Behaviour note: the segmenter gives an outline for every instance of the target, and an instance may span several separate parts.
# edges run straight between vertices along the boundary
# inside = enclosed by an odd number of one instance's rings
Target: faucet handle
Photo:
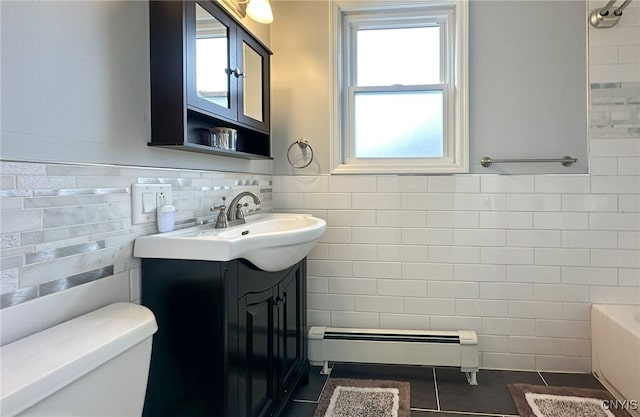
[[[222,197],[223,203],[221,206],[214,206],[210,207],[210,211],[214,211],[219,210],[219,213],[216,221],[215,228],[227,228],[228,226],[228,219],[227,215],[225,211],[227,207],[225,203],[226,197]]]
[[[210,211],[213,211],[211,212],[218,210],[224,211],[227,208],[225,203],[226,199],[226,197],[222,197],[223,202],[221,206],[212,206],[210,207]]]
[[[238,219],[245,218],[243,210],[242,212],[242,207],[248,207],[249,204],[247,203],[243,203],[245,204],[238,203],[236,206],[236,218]]]

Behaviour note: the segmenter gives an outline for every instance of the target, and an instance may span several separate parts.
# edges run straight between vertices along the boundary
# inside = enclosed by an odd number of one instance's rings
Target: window
[[[334,31],[336,52],[335,109],[336,130],[333,157],[333,173],[433,173],[466,172],[468,168],[466,51],[467,21],[466,1],[433,2],[429,1],[415,1],[408,3],[337,1],[334,15]]]

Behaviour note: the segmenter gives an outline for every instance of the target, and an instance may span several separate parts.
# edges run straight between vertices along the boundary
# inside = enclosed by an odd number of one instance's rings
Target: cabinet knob
[[[246,75],[246,73],[240,69],[236,67],[237,68],[228,68],[224,71],[229,75],[233,74],[236,78],[245,77]]]

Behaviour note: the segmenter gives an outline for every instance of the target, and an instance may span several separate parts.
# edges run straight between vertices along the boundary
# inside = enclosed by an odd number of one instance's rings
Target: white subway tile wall
[[[8,307],[94,281],[115,276],[127,278],[126,300],[135,302],[140,300],[140,260],[132,256],[134,240],[138,236],[157,233],[156,223],[131,225],[131,184],[159,183],[172,185],[173,202],[177,209],[176,228],[189,226],[214,218],[208,207],[221,204],[221,196],[230,198],[242,191],[249,190],[261,195],[263,202],[258,209],[270,212],[272,204],[272,177],[266,175],[146,168],[0,161],[0,172],[3,179],[0,191],[1,238],[0,261],[0,308]],[[310,178],[307,184],[316,184],[322,189],[323,178]],[[123,280],[108,279],[104,282],[119,282]],[[248,209],[253,212],[257,207],[252,204]]]
[[[309,295],[309,324],[354,327],[437,329],[474,329],[478,334],[483,367],[590,372],[590,303],[640,304],[640,104],[640,82],[593,84],[591,93],[593,170],[590,175],[558,175],[348,176],[303,176],[275,177],[274,210],[311,212],[326,219],[329,225],[320,247],[309,255]]]

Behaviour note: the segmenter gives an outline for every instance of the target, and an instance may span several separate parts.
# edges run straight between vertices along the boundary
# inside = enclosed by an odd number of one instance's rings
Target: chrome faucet
[[[252,197],[254,204],[258,205],[261,204],[261,200],[259,196],[249,191],[244,191],[246,192],[242,192],[233,198],[229,206],[228,213],[228,220],[231,221],[242,219],[243,220],[237,224],[245,223],[244,217],[244,213],[242,211],[242,207],[248,206],[248,203],[242,204],[238,203],[243,197],[248,196]]]
[[[235,196],[230,203],[228,209],[226,205],[225,206],[226,197],[222,197],[223,203],[221,206],[214,206],[209,209],[212,211],[220,210],[216,221],[215,228],[225,228],[245,223],[244,212],[243,214],[242,207],[247,207],[249,203],[241,204],[240,201],[243,197],[248,196],[253,197],[254,204],[258,205],[262,202],[258,195],[248,191],[245,191]]]

